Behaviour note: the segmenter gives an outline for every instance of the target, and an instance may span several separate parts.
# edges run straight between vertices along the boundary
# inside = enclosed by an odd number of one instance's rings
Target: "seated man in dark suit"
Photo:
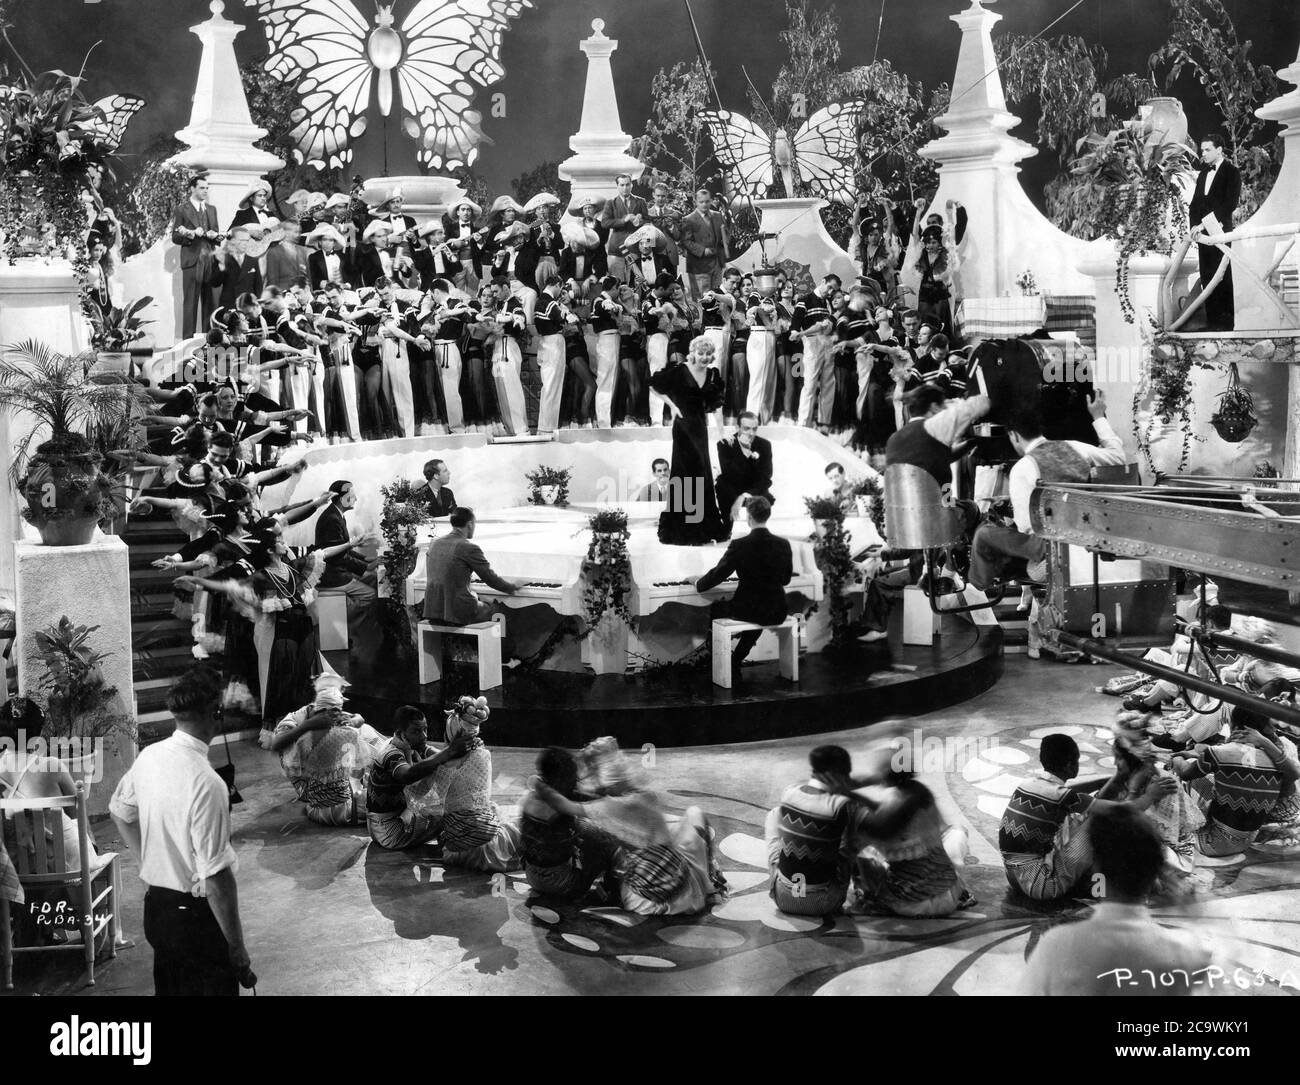
[[[729,532],[731,522],[739,517],[749,497],[763,496],[769,504],[774,503],[771,488],[773,472],[773,456],[771,442],[757,435],[759,420],[756,414],[743,410],[737,417],[737,429],[733,438],[721,440],[717,443],[719,470],[715,485],[718,504]]]
[[[492,614],[500,605],[480,601],[470,587],[471,577],[475,575],[486,585],[507,595],[515,594],[519,586],[494,572],[480,547],[472,541],[477,523],[472,509],[457,506],[450,515],[451,533],[432,539],[427,554],[426,566],[427,576],[424,609],[424,619],[443,624],[464,625],[491,620]],[[509,638],[502,645],[503,656],[508,659],[514,655]]]
[[[425,463],[423,470],[427,485],[420,493],[420,497],[425,503],[430,515],[436,518],[449,516],[457,506],[455,495],[448,485],[451,475],[450,469],[443,460],[433,459]]]
[[[728,604],[718,604],[714,609],[714,618],[724,617],[764,625],[778,625],[787,617],[785,587],[793,577],[793,559],[791,545],[786,539],[773,535],[766,526],[770,516],[771,504],[764,496],[752,496],[745,503],[751,527],[749,535],[731,541],[720,562],[695,583],[696,591],[702,593],[712,589],[734,572],[740,581],[733,597]],[[741,665],[760,636],[762,631],[746,631],[737,637],[732,659],[733,681],[739,680]]]
[[[347,596],[348,621],[351,641],[376,645],[379,639],[379,625],[374,611],[376,576],[373,565],[352,549],[327,560],[318,587],[323,590],[340,591]],[[333,482],[329,489],[335,496],[322,510],[315,524],[314,548],[319,550],[354,541],[343,514],[356,506],[357,499],[351,481],[341,480]],[[365,538],[358,538],[354,542],[359,545]]]

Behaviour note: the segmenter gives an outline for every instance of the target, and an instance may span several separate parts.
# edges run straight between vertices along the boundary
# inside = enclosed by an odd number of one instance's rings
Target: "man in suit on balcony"
[[[1189,209],[1190,223],[1194,231],[1203,226],[1209,234],[1225,232],[1233,229],[1233,216],[1240,198],[1241,180],[1237,167],[1225,159],[1223,136],[1212,132],[1200,143],[1202,167],[1197,178]],[[1229,265],[1221,282],[1206,299],[1204,307],[1208,330],[1229,331],[1235,327],[1235,310],[1231,267]],[[1198,245],[1201,288],[1207,285],[1218,269],[1225,256],[1216,246]]]
[[[182,337],[189,338],[198,330],[206,332],[216,305],[213,286],[217,273],[216,247],[220,240],[217,212],[208,202],[208,181],[204,175],[196,175],[189,180],[189,198],[178,205],[174,212],[171,235],[173,243],[181,247],[180,264],[182,275],[183,301]]]
[[[695,209],[681,221],[681,246],[686,252],[686,271],[696,300],[700,299],[706,291],[717,290],[721,287],[725,253],[729,243],[723,216],[712,208],[712,197],[708,189],[700,188],[695,195]]]

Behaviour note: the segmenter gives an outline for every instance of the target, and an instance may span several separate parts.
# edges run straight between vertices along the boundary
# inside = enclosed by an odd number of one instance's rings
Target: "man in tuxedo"
[[[341,285],[353,283],[354,273],[350,255],[346,250],[346,241],[336,228],[327,222],[316,226],[305,238],[305,244],[318,246],[312,250],[308,258],[308,273],[313,290],[321,290],[328,282]]]
[[[695,209],[681,221],[681,245],[686,251],[686,271],[697,300],[707,291],[719,289],[721,285],[725,252],[729,244],[723,215],[712,209],[712,197],[708,189],[702,188],[695,193]]]
[[[217,276],[215,248],[220,239],[216,209],[208,204],[208,181],[204,175],[196,175],[189,180],[189,198],[176,207],[173,215],[171,236],[173,243],[181,247],[180,261],[183,293],[183,338],[194,336],[197,327],[206,332],[215,306],[213,283]]]
[[[726,617],[762,625],[775,625],[784,621],[787,615],[785,587],[793,577],[792,550],[789,541],[771,533],[767,527],[772,506],[766,497],[754,496],[745,503],[751,527],[747,536],[731,541],[721,560],[695,583],[696,592],[710,591],[734,572],[740,581],[729,604],[720,603],[714,606],[714,617]],[[742,663],[761,635],[760,630],[742,632],[737,636],[732,658],[733,685],[740,680]]]
[[[219,302],[220,307],[233,309],[239,297],[248,292],[260,297],[264,289],[264,283],[257,258],[247,252],[250,239],[246,226],[232,228],[225,250],[225,255],[213,280],[213,284],[221,287]],[[222,254],[218,249],[217,257]]]
[[[1200,147],[1203,164],[1198,176],[1188,212],[1193,231],[1203,226],[1210,233],[1226,232],[1233,228],[1233,215],[1240,197],[1241,179],[1237,167],[1225,159],[1223,137],[1214,132],[1201,141]],[[1233,330],[1235,323],[1235,310],[1231,267],[1229,266],[1221,282],[1206,299],[1204,306],[1208,330]],[[1201,288],[1209,283],[1224,257],[1222,252],[1214,246],[1198,245]]]
[[[378,646],[379,625],[374,611],[376,575],[373,565],[353,550],[327,559],[319,583],[320,588],[343,593],[347,598],[348,622],[351,642]],[[318,550],[353,542],[344,514],[355,506],[357,501],[352,482],[339,479],[328,488],[334,496],[322,510],[315,524],[314,548]]]
[[[633,181],[629,174],[621,174],[616,179],[618,194],[606,203],[601,215],[601,222],[608,231],[606,246],[609,273],[623,282],[627,282],[627,269],[623,251],[626,240],[630,233],[641,226],[647,217],[648,209],[644,198],[632,194]]]
[[[425,464],[423,470],[426,486],[420,493],[420,497],[424,502],[430,514],[435,518],[449,516],[457,506],[455,495],[448,484],[451,477],[450,469],[442,459],[432,459]]]
[[[771,442],[757,435],[759,420],[756,414],[746,410],[738,415],[736,432],[732,438],[718,441],[717,448],[720,471],[715,484],[717,499],[729,532],[731,523],[738,518],[750,498],[761,496],[771,505],[775,501],[770,492],[773,473],[773,455]]]

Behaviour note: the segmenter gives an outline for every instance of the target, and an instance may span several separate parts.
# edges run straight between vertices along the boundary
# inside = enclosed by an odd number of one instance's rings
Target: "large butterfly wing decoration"
[[[93,107],[100,115],[86,126],[104,152],[111,154],[116,151],[122,142],[129,121],[146,104],[144,100],[136,96],[121,94],[113,94],[100,99],[93,103]]]
[[[862,122],[865,104],[860,98],[848,101],[833,103],[814,113],[794,137],[792,144],[796,166],[803,181],[821,196],[832,201],[847,203],[855,199],[855,162],[858,146],[858,130]]]
[[[303,105],[291,115],[298,161],[342,169],[351,159],[350,141],[364,134],[374,70],[365,49],[370,28],[350,0],[252,0],[263,25],[271,54],[264,66],[266,71],[285,83],[301,78],[297,88]]]
[[[700,115],[708,128],[715,155],[722,166],[732,172],[738,187],[752,196],[765,197],[774,180],[772,146],[772,137],[760,127],[747,118],[727,110],[705,110]]]
[[[480,129],[481,113],[469,108],[477,91],[501,80],[506,75],[499,58],[504,33],[525,8],[532,6],[530,0],[419,0],[400,28],[408,48],[397,73],[407,133],[420,142],[419,159],[422,164],[440,171],[474,164],[480,143],[492,143]]]

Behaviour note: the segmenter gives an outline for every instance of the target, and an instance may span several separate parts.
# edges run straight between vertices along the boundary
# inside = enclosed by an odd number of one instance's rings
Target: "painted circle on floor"
[[[735,931],[715,926],[702,925],[698,926],[675,926],[662,929],[657,932],[657,937],[668,944],[683,948],[715,950],[723,950],[737,948],[745,943],[744,936]]]

